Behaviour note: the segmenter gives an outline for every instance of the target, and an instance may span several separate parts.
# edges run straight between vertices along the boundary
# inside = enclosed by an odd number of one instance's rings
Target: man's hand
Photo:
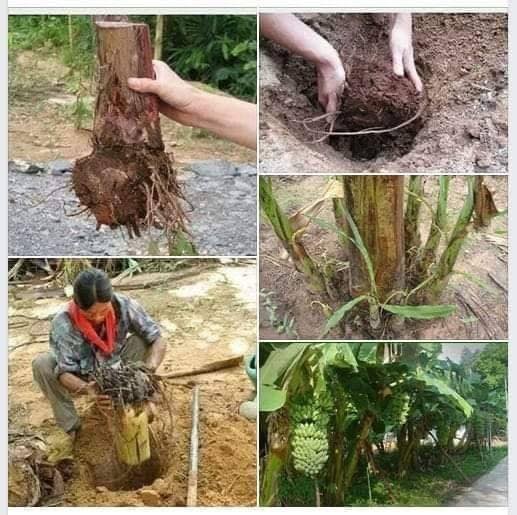
[[[145,365],[148,370],[153,373],[158,369],[164,359],[167,347],[165,341],[160,337],[154,341],[150,347],[148,355],[145,362]]]
[[[340,98],[344,88],[346,76],[339,54],[329,42],[304,23],[293,14],[287,13],[269,13],[260,15],[260,30],[262,35],[270,39],[290,51],[301,56],[315,66],[317,70],[318,86],[318,100],[327,113],[333,112],[337,110]]]
[[[336,52],[334,56],[317,65],[318,93],[318,100],[327,113],[332,113],[337,111],[344,88],[346,79],[346,74],[340,59]]]
[[[423,89],[422,82],[416,70],[414,59],[414,54],[412,42],[412,21],[411,14],[396,14],[390,37],[390,47],[392,55],[393,69],[394,73],[401,78],[405,75],[412,81],[419,94]]]
[[[142,93],[151,93],[157,95],[163,103],[162,110],[167,106],[165,114],[175,111],[177,115],[192,115],[195,111],[195,101],[199,91],[181,78],[165,63],[157,60],[153,60],[153,64],[155,75],[155,79],[145,78],[132,78],[128,79],[128,86],[135,91]]]
[[[113,409],[113,402],[110,396],[99,393],[97,383],[94,381],[87,383],[86,391],[88,395],[95,401],[96,405],[101,413],[105,416],[111,416]]]
[[[179,123],[186,126],[203,128],[223,138],[252,149],[256,148],[257,139],[256,135],[257,129],[256,119],[257,115],[256,105],[231,97],[210,93],[194,87],[182,79],[163,61],[153,61],[155,78],[128,78],[128,88],[140,93],[152,93],[160,98],[159,108],[161,113]]]

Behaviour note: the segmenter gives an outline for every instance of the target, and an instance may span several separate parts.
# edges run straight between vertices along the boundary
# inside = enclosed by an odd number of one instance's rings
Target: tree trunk
[[[477,228],[488,227],[492,218],[499,213],[498,212],[492,194],[484,183],[484,176],[476,176],[474,190],[474,226]]]
[[[421,257],[418,266],[419,275],[418,280],[422,281],[428,276],[432,264],[436,261],[436,257],[438,249],[442,236],[445,232],[447,223],[447,206],[450,180],[450,176],[441,176],[439,179],[439,190],[436,209],[434,213],[426,243],[422,251]]]
[[[421,434],[419,430],[414,426],[407,424],[406,427],[405,439],[403,447],[399,449],[399,456],[398,471],[399,477],[404,477],[412,464],[413,460],[414,454],[419,445]]]
[[[296,233],[291,225],[290,221],[279,205],[275,197],[273,189],[272,181],[270,177],[261,177],[259,180],[259,196],[261,208],[268,219],[275,233],[288,253],[297,271],[303,274],[309,289],[315,293],[324,293],[326,290],[325,279],[318,265],[308,254],[300,238]]]
[[[104,224],[111,227],[126,226],[130,235],[140,235],[140,228],[155,226],[165,229],[169,237],[185,229],[185,217],[181,203],[182,195],[170,157],[165,153],[161,132],[157,96],[137,93],[127,87],[128,77],[153,77],[152,56],[149,29],[146,24],[121,22],[103,21],[96,23],[99,70],[98,88],[93,131],[93,151],[89,156],[77,160],[73,174],[73,183],[75,191],[82,204],[88,207],[95,216],[99,227]]]
[[[344,500],[350,488],[360,459],[361,451],[367,440],[372,425],[375,419],[374,415],[370,413],[366,413],[362,418],[356,438],[351,447],[345,459],[345,468],[343,477],[341,498]]]
[[[475,177],[468,177],[466,179],[468,190],[463,206],[459,214],[454,228],[445,249],[442,254],[438,263],[434,278],[426,289],[431,294],[431,300],[438,299],[441,294],[448,284],[449,277],[452,272],[462,247],[468,235],[468,231],[474,210],[474,199]]]
[[[279,503],[278,492],[278,488],[280,477],[287,463],[289,442],[288,444],[289,432],[288,420],[284,412],[277,412],[270,417],[267,423],[268,431],[268,450],[264,461],[263,470],[261,475],[260,502],[260,506],[277,506]]]
[[[342,506],[344,502],[343,494],[344,476],[345,427],[347,413],[346,408],[346,399],[341,386],[336,386],[335,393],[337,402],[336,405],[336,425],[335,429],[332,433],[332,437],[329,456],[328,477],[325,496],[325,506]]]
[[[359,232],[372,264],[376,283],[371,286],[365,260],[354,243],[349,243],[349,254],[352,283],[352,297],[368,293],[375,287],[381,303],[394,291],[404,289],[405,282],[404,196],[404,176],[344,176],[345,204]],[[350,229],[349,236],[353,237]]]
[[[156,24],[154,44],[154,60],[162,60],[163,43],[164,23],[164,15],[157,15],[156,20]]]

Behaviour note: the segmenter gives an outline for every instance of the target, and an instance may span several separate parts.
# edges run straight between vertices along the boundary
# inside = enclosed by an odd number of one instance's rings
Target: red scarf
[[[105,355],[111,355],[115,348],[117,326],[115,313],[112,306],[108,312],[104,321],[106,331],[106,342],[99,336],[91,323],[84,315],[77,304],[72,300],[68,306],[68,313],[74,325],[88,342],[102,351]]]

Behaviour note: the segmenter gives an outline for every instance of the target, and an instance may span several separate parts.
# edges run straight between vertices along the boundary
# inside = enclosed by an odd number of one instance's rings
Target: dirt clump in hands
[[[333,126],[333,132],[355,132],[359,131],[395,129],[389,132],[350,136],[331,136],[330,144],[338,150],[351,149],[353,159],[373,159],[387,146],[397,148],[403,153],[408,151],[414,138],[423,125],[422,112],[425,100],[423,94],[419,94],[410,80],[405,77],[399,77],[394,74],[389,63],[385,62],[363,61],[356,60],[350,68],[347,78],[347,86],[342,97],[340,112]],[[413,121],[398,129],[395,128],[411,120]]]

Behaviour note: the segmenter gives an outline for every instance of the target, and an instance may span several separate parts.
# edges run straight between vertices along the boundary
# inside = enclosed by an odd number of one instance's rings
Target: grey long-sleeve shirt
[[[98,361],[106,361],[114,364],[120,361],[120,355],[126,344],[127,338],[130,333],[138,336],[144,340],[148,345],[152,345],[160,336],[160,330],[159,326],[136,301],[122,294],[114,294],[113,303],[117,319],[117,333],[114,353],[108,358],[103,356],[86,340],[79,330],[75,328],[65,307],[55,316],[52,322],[50,334],[50,349],[57,361],[56,376],[66,372],[86,376],[93,372]]]

